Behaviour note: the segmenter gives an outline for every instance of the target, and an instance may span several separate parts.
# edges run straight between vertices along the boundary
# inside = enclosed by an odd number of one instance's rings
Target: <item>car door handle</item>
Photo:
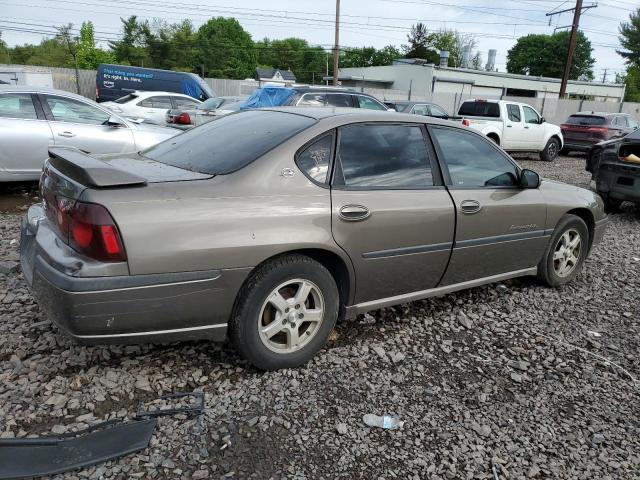
[[[480,203],[481,202],[479,202],[475,200],[463,200],[460,205],[460,209],[463,213],[468,214],[472,214],[476,213],[480,211],[482,207]]]
[[[531,127],[528,126],[524,126],[525,129],[529,129]]]
[[[68,131],[58,132],[58,136],[65,137],[69,138],[74,137],[77,135],[73,133]]]
[[[507,125],[507,128],[512,128],[512,125]]]
[[[346,205],[341,207],[339,211],[339,215],[342,220],[349,221],[358,221],[363,220],[369,217],[371,213],[367,207],[360,205]]]

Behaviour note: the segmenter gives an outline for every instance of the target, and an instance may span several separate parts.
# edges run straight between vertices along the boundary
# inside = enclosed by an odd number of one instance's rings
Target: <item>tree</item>
[[[395,46],[388,45],[379,50],[372,47],[350,48],[341,56],[340,64],[343,68],[356,67],[379,66],[392,64],[393,60],[403,57],[401,53]]]
[[[6,43],[1,37],[1,31],[0,34],[0,63],[7,63],[5,64],[11,63],[9,49]]]
[[[292,37],[279,40],[271,40],[267,38],[255,43],[257,64],[264,67],[282,69],[290,69],[296,76],[297,81],[301,82],[310,83],[319,80],[325,74],[326,62],[326,52],[320,47],[314,46],[310,46],[306,40],[298,38]]]
[[[133,15],[126,19],[121,18],[122,26],[122,31],[121,40],[115,41],[109,41],[109,45],[111,49],[115,62],[126,65],[131,65],[140,66],[144,65],[147,58],[147,54],[144,41],[144,34],[142,26],[138,21],[136,16]],[[151,66],[148,61],[146,66]]]
[[[570,33],[565,31],[550,35],[532,34],[519,38],[515,46],[508,51],[507,58],[507,72],[512,73],[559,78],[563,75]],[[588,79],[593,79],[593,66],[595,61],[592,55],[593,49],[590,42],[582,31],[578,31],[576,46],[569,77],[571,79],[577,79],[581,76]]]
[[[94,35],[94,29],[92,21],[84,22],[81,27],[77,53],[78,67],[84,69],[96,69],[100,63],[109,63],[113,62],[113,55],[109,52],[97,48]]]
[[[627,64],[636,67],[640,67],[640,7],[636,11],[629,14],[629,23],[622,23],[619,28],[619,39],[624,50],[618,50],[617,53],[624,57]]]
[[[480,52],[475,51],[477,46],[477,41],[472,35],[459,33],[457,30],[442,29],[433,34],[432,46],[438,53],[443,50],[449,51],[449,66],[456,67],[461,67],[463,64],[463,52],[468,48],[470,53],[469,59],[470,61],[469,68],[482,69]]]
[[[72,30],[74,25],[70,23],[56,28],[58,32],[55,38],[65,47],[67,54],[71,57],[72,61],[71,64],[77,68],[77,58],[79,47],[79,41],[78,37],[73,35]]]
[[[640,102],[640,66],[630,66],[624,75],[620,75],[616,78],[617,83],[622,83],[626,84],[624,101],[629,102]]]
[[[220,17],[208,21],[198,29],[197,52],[197,62],[202,65],[206,76],[218,78],[230,78],[241,79],[253,76],[257,63],[257,57],[254,44],[249,33],[245,31],[236,19]]]
[[[439,53],[433,49],[433,44],[435,37],[433,33],[429,33],[425,25],[421,23],[417,23],[411,27],[410,35],[407,35],[408,45],[404,45],[403,48],[405,54],[405,58],[419,58],[425,60],[430,63],[437,63],[439,60]]]

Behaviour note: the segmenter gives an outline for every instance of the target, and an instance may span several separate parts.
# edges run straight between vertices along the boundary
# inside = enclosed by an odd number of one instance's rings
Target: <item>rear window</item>
[[[226,174],[241,169],[283,142],[316,123],[315,119],[297,114],[282,112],[259,110],[252,110],[225,116],[193,129],[141,152],[145,157],[176,167],[208,174]]]
[[[565,123],[571,125],[605,125],[606,121],[605,117],[600,116],[586,115],[571,115]]]
[[[499,104],[494,102],[476,101],[470,101],[468,102],[464,102],[460,107],[458,114],[461,116],[470,116],[489,117],[500,118],[500,111]]]
[[[129,102],[139,97],[135,94],[129,94],[125,96],[115,100],[114,102],[120,104],[128,103]]]

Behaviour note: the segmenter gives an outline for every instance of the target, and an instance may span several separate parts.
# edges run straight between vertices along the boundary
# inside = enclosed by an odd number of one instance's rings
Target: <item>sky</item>
[[[197,27],[213,16],[235,17],[256,41],[266,37],[273,39],[295,36],[329,49],[334,43],[335,2],[331,0],[273,0],[266,2],[259,0],[107,0],[0,0],[0,29],[3,39],[10,45],[39,42],[42,37],[53,36],[56,26],[72,22],[77,29],[83,21],[92,20],[97,36],[104,46],[107,39],[117,39],[121,29],[120,17],[136,15],[142,19],[162,19],[172,24],[188,17]],[[571,25],[573,12],[547,17],[545,13],[570,8],[576,4],[572,0],[341,0],[340,46],[345,47],[373,46],[379,48],[390,44],[399,47],[406,43],[406,36],[412,24],[423,21],[430,30],[446,28],[475,35],[484,63],[489,49],[497,49],[496,69],[506,72],[506,54],[519,37],[531,33],[553,33],[555,27]],[[581,28],[591,41],[596,61],[594,72],[596,79],[603,80],[606,71],[606,81],[614,80],[615,74],[624,72],[624,62],[615,50],[619,48],[618,27],[639,4],[631,0],[605,0],[597,2],[597,8],[586,9],[581,20]],[[584,6],[595,4],[585,0]]]

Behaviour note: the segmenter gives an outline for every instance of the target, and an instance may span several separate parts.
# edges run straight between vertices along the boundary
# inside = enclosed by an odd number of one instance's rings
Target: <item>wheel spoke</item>
[[[293,348],[297,346],[299,342],[299,333],[298,328],[300,327],[296,325],[296,327],[287,329],[287,347],[289,348]]]
[[[308,282],[302,281],[297,292],[295,296],[295,303],[298,304],[304,305],[312,289],[312,285]]]
[[[274,306],[279,313],[285,314],[285,310],[289,307],[287,300],[277,291],[272,293],[272,294],[269,298],[269,303]]]
[[[569,232],[565,232],[562,236],[562,244],[564,247],[568,247],[569,246],[570,238]]]
[[[564,255],[562,251],[560,250],[556,250],[553,255],[553,260],[560,260],[564,258]]]
[[[574,249],[580,245],[581,240],[579,235],[575,235],[577,236],[572,240],[569,243],[569,248]]]
[[[322,320],[323,312],[321,309],[307,309],[304,313],[304,317],[300,320],[303,322],[319,322]]]
[[[281,321],[279,318],[274,320],[269,324],[263,328],[262,328],[261,332],[266,338],[270,339],[278,333],[283,330],[284,326],[283,326]]]

